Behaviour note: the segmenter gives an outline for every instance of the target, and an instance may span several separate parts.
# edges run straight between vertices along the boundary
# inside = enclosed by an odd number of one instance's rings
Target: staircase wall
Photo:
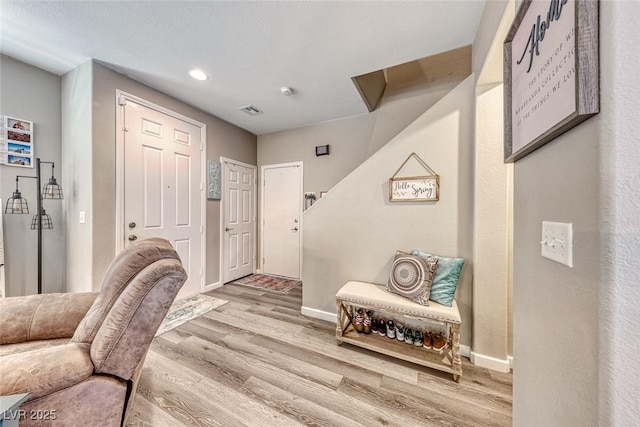
[[[462,257],[467,260],[456,296],[463,320],[462,343],[470,346],[472,325],[473,190],[474,134],[474,77],[470,76],[454,88],[412,123],[347,176],[311,208],[305,212],[303,226],[304,239],[303,260],[303,310],[331,315],[336,312],[334,295],[347,280],[358,280],[382,284],[387,282],[391,264],[396,250],[408,251],[417,248],[443,255]],[[417,153],[440,177],[440,200],[436,202],[400,203],[389,201],[389,179],[412,152]],[[404,168],[401,175],[425,174],[414,162]]]

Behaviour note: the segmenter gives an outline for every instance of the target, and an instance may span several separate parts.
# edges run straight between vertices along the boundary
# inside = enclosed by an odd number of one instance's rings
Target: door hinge
[[[203,231],[203,225],[200,225],[200,232],[202,235]]]
[[[124,126],[123,125],[122,131],[127,132],[128,132],[128,129]]]
[[[127,105],[125,97],[121,95],[118,99],[118,105],[122,106],[126,106]]]
[[[200,186],[200,190],[201,192],[204,188],[204,185],[201,181]]]

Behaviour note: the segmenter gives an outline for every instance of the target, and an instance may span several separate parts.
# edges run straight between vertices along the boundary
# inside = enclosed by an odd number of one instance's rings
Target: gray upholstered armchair
[[[31,393],[30,399],[21,406],[26,414],[55,413],[55,419],[48,422],[54,426],[98,425],[103,426],[117,426],[125,423],[128,403],[133,401],[139,375],[149,346],[162,320],[187,276],[177,254],[169,242],[163,239],[153,238],[137,242],[121,252],[112,263],[105,276],[99,293],[48,294],[8,298],[0,301],[0,395]],[[26,417],[20,420],[20,426],[48,424],[42,420],[32,420]]]

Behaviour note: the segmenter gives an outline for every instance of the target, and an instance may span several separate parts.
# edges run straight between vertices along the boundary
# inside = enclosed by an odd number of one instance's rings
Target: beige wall
[[[303,305],[306,309],[335,313],[335,293],[347,280],[359,280],[382,284],[387,282],[392,260],[396,250],[424,249],[447,256],[464,257],[467,261],[458,289],[457,298],[463,320],[462,339],[464,344],[470,345],[472,325],[472,285],[473,143],[473,111],[474,83],[471,75],[344,179],[326,196],[305,212],[303,227],[304,236]],[[388,180],[412,152],[417,152],[440,176],[440,198],[439,202],[415,203],[391,203],[388,198]],[[425,173],[412,162],[404,171],[408,174]]]
[[[514,426],[552,426],[585,425],[621,426],[636,425],[640,416],[640,380],[638,344],[640,340],[640,290],[640,275],[637,268],[640,255],[639,176],[640,152],[637,136],[640,131],[637,116],[640,105],[639,57],[633,54],[637,49],[637,2],[600,2],[600,114],[567,132],[515,164],[514,331]],[[574,269],[541,258],[539,245],[542,220],[574,223]]]
[[[95,62],[91,62],[92,77],[91,104],[91,154],[82,160],[91,164],[90,176],[82,176],[86,181],[91,183],[88,197],[92,197],[87,228],[92,231],[92,244],[90,256],[91,273],[78,278],[76,287],[88,290],[98,288],[105,271],[115,254],[115,150],[116,88],[202,122],[207,125],[207,159],[218,159],[222,156],[253,164],[257,164],[256,137],[252,134],[131,79]],[[206,222],[207,226],[206,245],[207,256],[205,285],[219,283],[220,237],[220,201],[206,201]],[[74,239],[72,235],[68,243],[72,251],[81,251],[86,245],[85,240]],[[68,217],[77,219],[78,211],[71,211]],[[67,166],[72,169],[79,167],[75,163]],[[65,117],[66,122],[72,121],[73,117]]]
[[[328,191],[335,185],[440,99],[459,82],[455,82],[433,86],[409,93],[393,96],[385,96],[376,111],[362,115],[258,136],[258,166],[297,161],[304,161],[304,192],[314,191],[319,198],[319,191]],[[315,157],[315,146],[330,144],[330,155]]]
[[[53,161],[56,165],[56,176],[59,180],[62,176],[61,159],[60,92],[61,82],[60,77],[7,56],[0,55],[0,116],[8,115],[34,122],[34,155],[45,161]],[[8,296],[28,295],[37,293],[37,230],[30,230],[31,220],[36,213],[37,199],[36,180],[21,178],[19,188],[23,197],[27,199],[30,213],[25,215],[4,215],[4,251],[6,267],[6,291]],[[52,219],[54,228],[50,230],[43,230],[43,293],[61,292],[64,286],[65,246],[65,225],[62,200],[44,200],[44,207]],[[0,195],[3,211],[7,200],[15,190],[15,175],[36,176],[35,168],[24,168],[1,165],[0,170]],[[51,172],[50,165],[42,165],[42,185],[47,183]]]

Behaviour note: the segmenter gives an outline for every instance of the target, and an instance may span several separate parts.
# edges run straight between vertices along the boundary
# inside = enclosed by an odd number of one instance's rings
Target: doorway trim
[[[264,197],[264,185],[265,171],[268,169],[272,169],[299,166],[300,168],[300,188],[304,191],[303,183],[304,183],[304,168],[302,160],[297,162],[293,162],[267,165],[261,166],[260,181],[261,185],[260,198],[260,221],[261,225],[260,230],[260,255],[264,260],[264,218],[263,218],[265,198]],[[301,199],[299,205],[299,219],[300,242],[299,257],[300,261],[299,274],[299,280],[302,280],[303,262],[303,246],[304,238],[303,233],[304,227],[303,225],[304,221],[303,216],[304,212],[302,195],[300,195]],[[260,261],[260,270],[263,271],[263,263]]]
[[[201,293],[206,291],[206,200],[204,196],[206,177],[206,162],[207,152],[206,133],[207,125],[189,117],[122,90],[116,89],[115,93],[116,133],[116,158],[115,189],[116,210],[115,239],[115,256],[124,248],[124,227],[125,221],[124,212],[124,109],[127,100],[172,117],[186,122],[200,128],[200,142],[201,164],[200,188],[201,210],[200,214],[201,224],[200,230],[201,238],[201,256],[200,265],[202,270],[200,288]]]
[[[250,168],[254,170],[253,191],[254,194],[253,199],[254,210],[253,214],[254,216],[253,220],[254,224],[253,231],[254,238],[253,245],[253,274],[256,274],[258,265],[257,252],[257,226],[258,222],[257,203],[257,194],[258,190],[257,179],[257,165],[253,165],[222,156],[220,157],[221,167],[221,188],[224,189],[225,179],[224,166],[225,162],[235,164],[239,166]],[[224,286],[224,231],[225,233],[224,215],[227,199],[223,193],[221,200],[219,212],[220,218],[220,227],[219,234],[220,238],[219,281],[217,285],[213,289]]]

